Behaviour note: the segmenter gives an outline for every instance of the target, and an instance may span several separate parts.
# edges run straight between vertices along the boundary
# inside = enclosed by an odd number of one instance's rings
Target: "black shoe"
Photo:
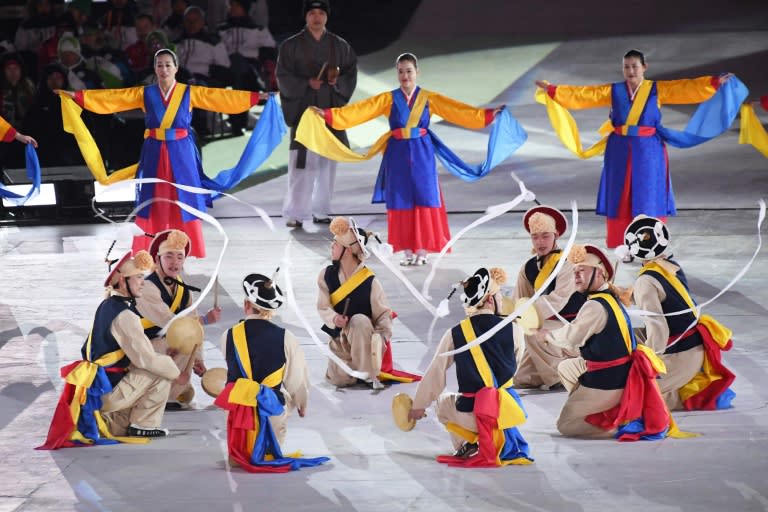
[[[168,435],[168,430],[161,428],[145,428],[133,425],[130,425],[127,430],[127,435],[130,437],[138,437],[151,438],[164,437]]]
[[[479,448],[478,443],[473,443],[466,442],[452,455],[455,457],[466,459],[474,455],[478,452]]]
[[[558,382],[548,387],[549,392],[550,391],[565,391],[565,386],[561,383],[563,382]]]
[[[330,224],[332,220],[330,217],[317,217],[313,215],[313,223],[318,224]]]
[[[166,403],[165,407],[165,411],[180,411],[185,409],[185,407],[179,402],[174,401],[170,401]]]
[[[286,221],[286,226],[292,228],[301,228],[302,226],[302,222],[298,220],[292,219],[288,219],[290,220]]]

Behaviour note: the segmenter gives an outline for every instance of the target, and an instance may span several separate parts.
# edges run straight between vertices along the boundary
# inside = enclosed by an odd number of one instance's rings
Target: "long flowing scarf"
[[[31,182],[30,190],[24,195],[18,194],[8,189],[0,182],[0,197],[9,203],[14,206],[22,206],[29,200],[35,197],[39,194],[41,183],[41,171],[39,162],[35,148],[32,144],[26,144],[25,153],[25,164],[27,177]]]
[[[213,200],[222,197],[220,193],[234,187],[247,177],[253,175],[279,144],[287,130],[283,116],[273,93],[264,108],[258,123],[254,129],[238,162],[235,167],[219,171],[212,179],[201,175],[201,182],[204,187],[219,194],[212,194]],[[136,176],[138,163],[110,173],[106,171],[103,159],[92,135],[80,117],[82,109],[73,99],[66,95],[61,95],[61,101],[64,131],[74,135],[88,168],[99,183],[103,185],[110,185]]]
[[[739,144],[750,144],[768,159],[768,134],[757,116],[753,107],[749,104],[745,104],[741,106],[740,117],[741,115],[740,123]]]
[[[733,122],[741,105],[748,94],[748,89],[738,78],[732,77],[721,86],[712,97],[699,105],[683,131],[670,129],[660,125],[655,128],[664,141],[675,147],[684,148],[692,147],[710,140],[725,132]],[[578,127],[573,117],[568,110],[560,105],[542,89],[538,87],[535,97],[537,102],[545,104],[550,121],[558,137],[566,148],[582,159],[587,159],[604,153],[608,137],[602,127],[601,132],[605,137],[587,149],[583,149]]]
[[[447,147],[432,130],[427,130],[433,145],[437,156],[449,172],[465,181],[475,181],[488,174],[493,168],[513,154],[527,139],[527,133],[505,107],[497,116],[491,127],[487,148],[486,160],[480,165],[467,164]],[[296,140],[312,151],[332,160],[343,162],[356,162],[368,160],[384,150],[392,132],[381,135],[365,154],[358,153],[344,146],[326,126],[324,119],[308,109],[302,116],[297,129]]]

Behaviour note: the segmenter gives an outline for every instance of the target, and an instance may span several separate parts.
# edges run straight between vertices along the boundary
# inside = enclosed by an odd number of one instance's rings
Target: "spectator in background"
[[[138,41],[126,48],[126,54],[128,63],[130,70],[134,75],[134,79],[138,81],[142,80],[146,75],[152,73],[152,66],[151,64],[153,52],[148,51],[148,46],[147,37],[155,28],[154,22],[151,15],[145,14],[139,14],[136,18],[135,25]]]
[[[25,131],[40,142],[37,152],[41,167],[56,166],[81,165],[84,163],[76,142],[74,136],[64,131],[59,97],[53,91],[59,89],[65,90],[70,88],[66,78],[67,72],[59,63],[51,63],[42,70],[39,86],[34,101],[27,114],[24,126]]]
[[[35,92],[35,87],[33,83],[26,75],[23,61],[18,53],[5,54],[0,61],[2,72],[0,76],[0,106],[4,118],[11,124],[15,126],[21,126],[29,108],[33,103]]]
[[[248,12],[249,15],[256,25],[263,27],[269,27],[269,19],[268,4],[267,0],[256,0],[251,2],[250,8]]]
[[[87,68],[98,74],[104,86],[108,88],[118,88],[124,86],[130,74],[124,52],[109,47],[106,34],[96,26],[88,23],[83,29],[83,33],[80,37],[81,53]]]
[[[261,72],[265,68],[264,61],[269,60],[273,63],[269,67],[273,72],[276,59],[275,41],[267,28],[257,26],[248,15],[251,0],[230,0],[230,6],[229,15],[225,23],[221,24],[217,30],[226,49],[231,63],[232,85],[235,89],[260,90],[266,90],[267,86],[262,78]],[[247,120],[247,113],[233,115],[229,117],[233,135],[241,135],[246,126]]]
[[[154,83],[156,78],[152,64],[152,57],[161,49],[169,49],[175,52],[175,45],[169,42],[167,37],[164,31],[158,29],[152,31],[147,35],[146,40],[147,50],[150,56],[148,66],[141,70],[134,70],[134,76],[137,84],[146,84]],[[176,75],[182,80],[187,81],[187,77],[180,74]]]
[[[224,44],[216,37],[205,30],[205,14],[199,7],[191,6],[185,10],[183,22],[183,34],[180,40],[176,42],[179,62],[180,75],[186,77],[188,84],[216,87],[222,87],[229,84],[229,74],[230,61]],[[198,110],[193,112],[192,125],[201,139],[209,134],[207,113]]]
[[[53,35],[42,43],[38,51],[37,64],[39,71],[48,64],[59,60],[58,51],[58,47],[61,36],[65,33],[74,34],[81,34],[80,26],[77,22],[73,14],[74,10],[70,9],[57,18],[55,31]]]
[[[180,39],[183,33],[183,22],[184,14],[189,5],[188,0],[172,0],[171,6],[172,10],[170,15],[164,19],[160,26],[161,28],[167,35],[169,40],[174,41]]]
[[[115,49],[124,50],[137,41],[137,36],[134,21],[134,8],[132,4],[129,4],[129,0],[109,0],[110,7],[99,22],[100,27],[104,30],[108,37],[108,43],[110,47]]]
[[[86,64],[81,54],[81,47],[77,38],[72,33],[65,33],[60,37],[58,47],[58,61],[67,71],[67,79],[70,86],[70,90],[76,90],[99,88],[104,88],[99,74],[87,68]]]
[[[7,122],[14,126],[21,126],[34,98],[35,89],[33,84],[25,75],[22,58],[17,54],[13,53],[4,56],[0,61],[1,72],[0,77],[0,115],[5,118]],[[17,144],[3,144],[0,148],[0,162],[6,167],[12,167],[16,168],[24,166],[24,146]]]
[[[25,69],[29,70],[34,79],[37,75],[37,53],[42,43],[54,35],[56,28],[56,19],[52,12],[51,0],[29,0],[27,7],[27,16],[20,24],[15,35],[15,46],[25,63]]]

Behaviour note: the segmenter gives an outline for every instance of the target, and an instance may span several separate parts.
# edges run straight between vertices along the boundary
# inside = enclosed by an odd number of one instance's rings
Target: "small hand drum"
[[[523,311],[521,315],[516,321],[525,334],[531,334],[533,330],[537,329],[541,327],[541,322],[538,313],[532,303],[528,308]],[[515,310],[524,303],[530,299],[524,297],[517,300],[515,304]]]
[[[194,351],[196,346],[203,344],[204,332],[202,326],[196,317],[187,316],[174,320],[171,324],[166,333],[166,340],[169,347],[183,354],[190,354]]]
[[[214,398],[218,397],[218,396],[224,388],[226,384],[227,374],[227,369],[223,368],[211,368],[204,373],[201,379],[201,384],[204,391],[210,396]]]
[[[398,393],[393,397],[392,404],[392,413],[395,424],[401,430],[406,432],[412,430],[415,426],[416,420],[408,418],[408,414],[412,408],[413,402],[412,398],[408,395],[404,393]]]

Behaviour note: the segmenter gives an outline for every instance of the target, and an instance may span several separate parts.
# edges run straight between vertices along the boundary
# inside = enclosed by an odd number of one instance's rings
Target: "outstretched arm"
[[[551,84],[546,81],[540,80],[536,80],[536,85],[545,90],[546,94],[562,106],[569,109],[582,109],[599,107],[611,105],[611,84],[592,85],[582,86],[560,85]]]

